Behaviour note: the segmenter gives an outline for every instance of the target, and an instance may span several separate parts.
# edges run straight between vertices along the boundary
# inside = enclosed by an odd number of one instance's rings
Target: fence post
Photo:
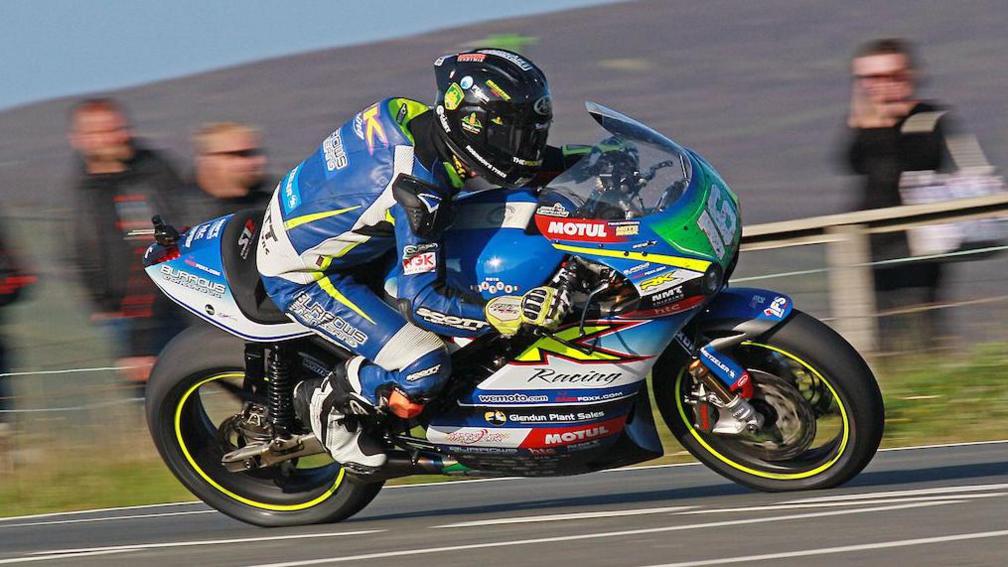
[[[869,263],[870,257],[869,238],[862,225],[839,225],[827,227],[827,232],[835,237],[827,246],[826,257],[829,275],[830,304],[832,315],[835,319],[835,329],[842,335],[865,357],[875,352],[877,345],[877,324],[873,276]]]

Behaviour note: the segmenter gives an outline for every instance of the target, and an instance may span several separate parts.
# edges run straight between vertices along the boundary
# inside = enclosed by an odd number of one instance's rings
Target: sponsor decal
[[[459,84],[462,89],[468,89],[473,86],[473,81],[472,77],[467,75],[460,80]]]
[[[657,276],[642,281],[637,285],[642,291],[646,291],[652,293],[663,290],[686,281],[693,278],[702,276],[702,273],[685,270],[677,270],[676,271],[663,273]]]
[[[676,334],[674,338],[687,353],[692,353],[695,348],[695,344],[692,338],[691,338],[686,334],[681,331]]]
[[[777,296],[763,312],[765,316],[779,319],[784,317],[787,304],[787,298],[782,296]]]
[[[628,223],[614,223],[615,232],[616,236],[635,236],[639,234],[639,223],[635,222]]]
[[[402,262],[404,275],[412,275],[422,273],[435,272],[437,265],[436,256],[436,252],[425,252],[402,258]]]
[[[474,291],[487,292],[494,295],[499,293],[503,293],[507,294],[516,293],[520,290],[519,286],[503,282],[497,278],[488,277],[477,285],[471,286]]]
[[[356,136],[363,141],[364,140],[363,119],[362,113],[357,113],[354,118],[352,124],[352,128]]]
[[[480,403],[493,404],[520,404],[548,402],[550,399],[548,395],[532,395],[521,393],[511,393],[507,394],[481,394],[477,395],[477,399]]]
[[[580,373],[561,373],[551,368],[542,368],[535,371],[526,381],[530,383],[538,381],[553,384],[563,383],[595,385],[609,385],[618,380],[624,375],[620,372],[606,373],[601,373],[590,370]]]
[[[503,171],[493,165],[470,145],[466,145],[465,150],[471,155],[481,164],[495,174],[503,178],[508,177]]]
[[[546,413],[511,413],[506,416],[505,420],[515,423],[575,423],[575,422],[595,420],[606,417],[606,412],[601,410],[595,411],[550,412]],[[503,413],[502,412],[486,412],[488,415],[492,413]]]
[[[221,218],[214,222],[207,232],[205,238],[209,240],[209,239],[213,239],[218,237],[223,227],[226,223],[228,219],[226,218]]]
[[[581,443],[618,434],[622,431],[626,417],[621,416],[617,418],[590,425],[556,428],[534,428],[521,445],[522,448],[561,446]]]
[[[483,62],[485,59],[485,55],[481,53],[465,53],[457,55],[457,62]]]
[[[637,310],[630,313],[619,315],[622,317],[631,317],[635,318],[646,317],[655,317],[675,314],[683,312],[693,308],[702,303],[705,298],[702,294],[686,298],[667,305]]]
[[[490,424],[499,426],[504,424],[508,421],[507,417],[503,411],[497,410],[492,410],[484,413],[484,419]]]
[[[458,84],[453,82],[446,91],[444,97],[444,107],[448,110],[455,110],[460,106],[464,98],[464,93],[462,89]]]
[[[440,56],[434,60],[434,66],[439,67],[440,67],[448,56]]]
[[[204,308],[204,312],[205,311],[207,315],[213,316],[216,312],[214,307],[210,304],[206,304]]]
[[[297,317],[302,324],[322,331],[334,337],[352,348],[357,348],[367,342],[368,336],[342,318],[327,311],[307,294],[301,294],[288,307],[288,312]]]
[[[472,85],[468,90],[480,101],[486,103],[490,100],[489,96],[477,85]],[[496,123],[501,124],[499,116]]]
[[[654,306],[660,306],[670,302],[682,300],[685,296],[682,284],[656,293],[650,296],[651,304]]]
[[[341,137],[340,131],[337,130],[324,140],[322,144],[323,155],[327,171],[331,172],[336,170],[340,170],[344,168],[348,165],[348,161]]]
[[[511,96],[503,89],[492,80],[487,80],[485,84],[490,91],[495,95],[501,99],[505,101],[511,101]]]
[[[706,209],[701,214],[697,221],[697,225],[706,236],[711,247],[717,257],[723,257],[725,253],[725,246]]]
[[[642,242],[631,245],[633,249],[639,249],[651,247],[657,244],[657,240],[650,240]]]
[[[559,391],[553,400],[557,403],[588,403],[609,401],[631,397],[636,394],[636,389],[629,391],[617,390],[594,394],[572,395],[565,391]]]
[[[530,454],[537,456],[556,456],[559,452],[554,448],[529,448],[528,450]]]
[[[227,289],[224,284],[212,281],[208,279],[179,269],[166,264],[161,264],[160,271],[163,278],[167,281],[210,296],[218,298],[222,298]]]
[[[406,257],[418,254],[423,252],[434,251],[438,249],[438,243],[422,243],[420,244],[403,246],[403,256]]]
[[[252,240],[252,235],[254,234],[256,227],[255,222],[251,219],[247,219],[242,230],[237,240],[237,244],[240,258],[243,260],[247,260],[251,248]]]
[[[330,372],[332,370],[319,360],[311,356],[301,352],[302,367],[318,376],[323,377],[327,376]]]
[[[433,366],[426,369],[415,372],[407,375],[405,380],[408,382],[413,382],[432,375],[436,374],[440,369],[441,365],[438,364]]]
[[[483,428],[479,429],[462,428],[449,433],[444,437],[443,442],[461,445],[474,445],[480,443],[501,443],[508,440],[509,436],[508,432]]]
[[[536,100],[533,106],[533,110],[538,114],[545,116],[551,115],[551,100],[549,96],[544,96]]]
[[[645,262],[640,264],[639,264],[628,269],[623,272],[626,275],[630,275],[634,274],[651,266],[651,262]]]
[[[710,364],[705,365],[710,368],[713,366],[712,370],[717,374],[730,379],[730,382],[734,382],[737,377],[736,371],[716,356],[708,346],[700,350],[700,356]]]
[[[442,127],[445,132],[451,132],[451,128],[446,117],[444,107],[440,105],[438,105],[435,110],[435,112],[438,116],[440,123]]]
[[[288,173],[283,192],[283,203],[285,207],[285,212],[289,213],[299,207],[301,203],[301,197],[298,189],[295,184],[301,165],[300,163],[295,169]]]
[[[209,267],[202,264],[196,261],[191,258],[187,258],[183,261],[186,264],[218,277],[222,275],[220,271]]]
[[[527,60],[513,53],[496,49],[483,49],[478,51],[478,53],[497,56],[507,60],[515,64],[523,71],[529,71],[534,67]]]
[[[373,155],[376,138],[383,144],[387,145],[388,141],[382,125],[379,119],[379,105],[376,103],[361,113],[364,124],[364,135],[363,137],[367,144],[369,154]]]
[[[461,124],[463,129],[473,134],[479,134],[482,130],[482,124],[477,117],[474,111],[462,119]]]
[[[401,125],[403,125],[404,120],[407,114],[408,108],[406,103],[402,103],[397,113],[396,118],[396,122]]]
[[[569,211],[560,203],[555,203],[548,206],[541,206],[537,208],[535,214],[550,217],[566,218],[570,215]]]
[[[485,321],[465,318],[433,311],[425,307],[421,307],[416,310],[416,315],[428,322],[438,325],[451,327],[461,329],[467,331],[477,331],[488,325]]]

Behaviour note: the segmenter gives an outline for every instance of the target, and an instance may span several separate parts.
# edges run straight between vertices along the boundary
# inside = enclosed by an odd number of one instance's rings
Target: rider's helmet
[[[514,187],[527,183],[541,166],[552,115],[551,99],[546,77],[539,68],[522,56],[502,49],[480,49],[442,57],[435,60],[437,132],[447,147],[464,166],[493,184]]]

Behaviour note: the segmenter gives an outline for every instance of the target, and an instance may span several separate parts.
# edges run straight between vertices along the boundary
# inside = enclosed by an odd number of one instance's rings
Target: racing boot
[[[342,363],[324,379],[309,379],[298,383],[294,390],[294,409],[298,420],[315,434],[334,460],[349,470],[358,474],[370,474],[385,464],[388,459],[379,443],[363,432],[359,417],[376,414],[377,410],[370,401],[354,388],[347,376],[346,366]]]

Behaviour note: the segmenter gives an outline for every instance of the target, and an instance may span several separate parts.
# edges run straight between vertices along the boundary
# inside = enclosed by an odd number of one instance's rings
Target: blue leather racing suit
[[[337,344],[361,356],[348,363],[348,380],[376,406],[385,391],[395,386],[415,402],[432,398],[451,374],[450,359],[440,335],[471,337],[489,329],[480,299],[444,287],[444,255],[439,233],[445,222],[424,222],[450,214],[451,199],[463,183],[452,167],[436,159],[422,164],[415,147],[428,141],[413,138],[418,126],[435,119],[431,110],[421,102],[393,97],[371,105],[326,138],[318,149],[286,175],[278,185],[265,216],[256,259],[268,294],[289,316]],[[396,293],[399,309],[387,304],[353,271],[394,251],[400,271]],[[426,183],[404,183],[403,173]]]

